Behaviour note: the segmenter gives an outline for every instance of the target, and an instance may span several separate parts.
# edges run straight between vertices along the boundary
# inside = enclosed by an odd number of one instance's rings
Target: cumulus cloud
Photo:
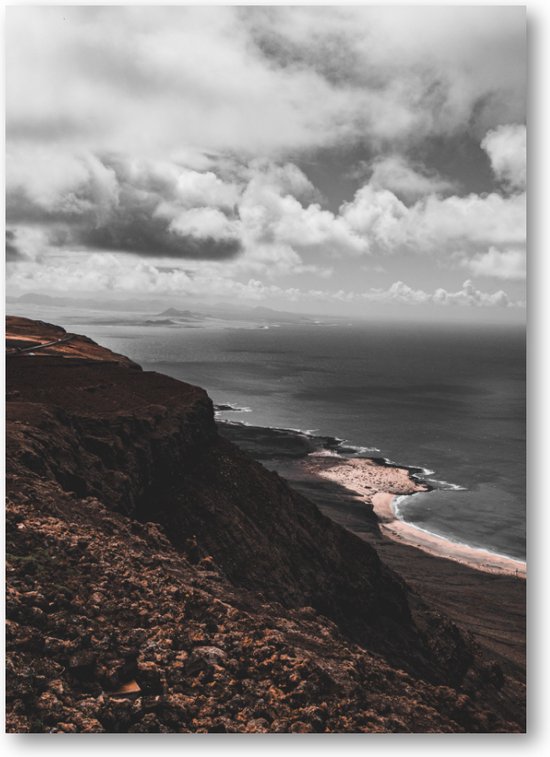
[[[444,193],[454,188],[453,182],[443,178],[433,172],[428,172],[421,166],[414,166],[403,156],[396,154],[375,159],[372,164],[369,185],[375,189],[387,189],[406,202],[416,200],[426,195]]]
[[[239,260],[240,271],[266,272],[270,275],[310,272],[326,276],[336,259],[404,253],[437,255],[441,264],[451,266],[458,252],[474,275],[490,275],[519,280],[521,253],[525,243],[525,193],[443,196],[432,191],[408,205],[393,191],[382,187],[382,176],[390,176],[409,191],[434,190],[440,180],[397,160],[376,163],[373,175],[337,213],[322,207],[317,190],[296,164],[267,161],[209,163],[208,170],[198,171],[167,160],[136,159],[124,156],[83,154],[71,158],[39,147],[23,156],[7,154],[7,220],[15,228],[45,228],[44,247],[132,252],[147,257],[169,257],[203,261]]]
[[[503,244],[520,244],[525,241],[526,227],[526,203],[524,194],[507,198],[495,193],[484,195],[471,194],[464,197],[452,196],[442,199],[431,197],[413,208],[408,220],[408,232],[414,236],[415,226],[417,239],[430,247],[447,244],[470,243],[474,245]]]
[[[491,247],[487,252],[476,256],[470,260],[464,260],[462,264],[470,270],[473,275],[477,276],[498,278],[508,280],[524,280],[526,276],[526,256],[524,250],[512,249],[501,251],[494,247]]]
[[[387,290],[377,290],[363,294],[365,299],[411,305],[423,305],[432,304],[442,306],[483,307],[508,307],[512,305],[507,293],[502,290],[492,293],[488,293],[475,288],[471,280],[466,280],[458,291],[448,291],[441,287],[430,293],[419,289],[414,289],[401,281],[394,282]]]
[[[463,197],[455,195],[443,198],[437,195],[429,195],[408,208],[392,191],[375,189],[370,183],[358,190],[352,201],[343,205],[341,209],[342,217],[356,233],[363,235],[368,240],[370,251],[389,252],[406,249],[418,252],[437,253],[444,255],[465,246],[474,250],[492,245],[517,245],[525,243],[526,225],[525,195],[515,195],[507,198],[493,192],[485,196],[471,194]]]
[[[49,228],[49,240],[52,244],[131,252],[151,256],[168,256],[195,259],[221,259],[234,257],[242,248],[233,223],[223,214],[222,209],[231,214],[237,195],[235,185],[224,182],[211,172],[202,173],[167,162],[127,159],[116,156],[99,157],[88,153],[75,157],[41,148],[28,152],[22,159],[20,153],[7,155],[7,216],[12,222],[22,224],[42,224]]]
[[[67,170],[56,175],[56,154],[37,149],[35,165],[41,165],[38,173],[32,170],[32,153],[21,162],[8,155],[8,192],[7,215],[11,223],[41,224],[47,228],[49,243],[58,246],[130,252],[152,257],[159,256],[205,260],[231,259],[243,253],[250,268],[267,266],[294,271],[319,269],[326,272],[326,266],[304,265],[300,253],[357,254],[366,248],[366,241],[356,234],[343,219],[312,201],[317,195],[315,188],[299,168],[291,163],[277,164],[264,160],[232,165],[229,180],[211,170],[200,172],[165,161],[139,160],[117,156],[81,156],[61,161]],[[53,168],[54,181],[50,184],[45,178],[50,164]]]
[[[178,234],[186,235],[201,239],[215,239],[220,240],[233,238],[238,241],[239,227],[238,222],[229,218],[217,208],[207,207],[199,207],[183,211],[170,222],[169,230],[173,230]]]
[[[244,303],[283,301],[298,303],[313,309],[328,303],[350,306],[359,314],[365,305],[433,306],[463,308],[524,308],[524,302],[513,301],[505,291],[486,292],[477,288],[468,279],[456,292],[440,288],[430,292],[413,288],[402,281],[395,282],[386,289],[372,288],[363,291],[340,289],[335,290],[306,288],[295,286],[282,286],[253,277],[237,280],[227,275],[225,270],[214,268],[192,272],[182,268],[159,265],[152,262],[111,253],[95,253],[79,261],[72,256],[65,258],[60,265],[47,262],[40,266],[29,259],[18,263],[12,277],[13,286],[20,292],[28,291],[106,293],[113,291],[119,292],[176,295],[183,297],[212,297],[230,300],[238,299]]]
[[[210,159],[207,170],[199,171],[168,160],[139,159],[121,155],[95,155],[87,153],[71,157],[45,147],[26,151],[24,155],[10,149],[7,159],[7,220],[15,228],[36,227],[45,229],[45,246],[77,250],[88,249],[136,253],[145,257],[169,257],[203,261],[239,259],[240,269],[277,274],[313,272],[326,276],[336,259],[404,253],[437,255],[441,264],[452,267],[458,253],[474,275],[490,275],[511,279],[521,279],[521,256],[525,244],[526,218],[525,193],[444,195],[435,191],[449,185],[437,177],[396,158],[375,161],[372,176],[336,213],[325,209],[313,184],[295,164],[260,160],[245,162]],[[414,202],[405,204],[403,194],[420,194]]]
[[[251,277],[239,280],[227,274],[227,269],[211,266],[193,270],[176,266],[167,266],[132,256],[113,253],[93,253],[85,256],[64,255],[61,260],[47,261],[40,265],[30,260],[19,261],[14,267],[11,277],[11,285],[16,291],[79,292],[107,294],[113,292],[151,294],[172,294],[180,296],[216,297],[254,301],[264,300],[275,295],[290,296],[293,292],[301,294],[298,288],[285,288]]]
[[[323,210],[319,203],[302,204],[294,194],[313,194],[313,187],[304,175],[292,164],[277,169],[258,172],[254,174],[247,185],[239,204],[239,215],[242,220],[244,233],[251,243],[271,243],[287,245],[296,251],[316,249],[322,249],[330,253],[357,253],[364,249],[366,245],[363,239],[354,233],[343,219],[327,210]]]
[[[406,205],[402,202],[389,190],[377,190],[368,183],[357,191],[352,201],[341,206],[340,213],[350,228],[368,240],[369,251],[373,246],[391,251],[392,247],[405,243],[405,226],[410,212]]]
[[[144,255],[150,257],[159,256],[205,260],[221,260],[231,258],[238,254],[241,248],[238,238],[228,236],[220,238],[204,234],[204,224],[197,234],[197,228],[190,225],[186,228],[183,224],[172,223],[166,224],[166,219],[154,215],[154,208],[145,203],[140,206],[134,205],[117,214],[109,223],[95,228],[78,229],[76,233],[77,240],[88,247],[106,250],[120,250]]]
[[[516,124],[502,125],[495,129],[488,132],[480,144],[489,156],[493,171],[498,180],[513,191],[524,190],[526,185],[526,129],[524,125]]]
[[[353,199],[340,207],[340,216],[354,232],[365,240],[365,249],[371,254],[387,254],[408,252],[434,254],[441,265],[452,266],[456,256],[475,276],[489,276],[511,280],[525,279],[526,214],[524,130],[510,125],[487,134],[482,145],[490,157],[494,172],[508,191],[461,195],[450,192],[452,186],[435,176],[413,168],[402,158],[374,160],[374,168],[368,183],[359,188]]]

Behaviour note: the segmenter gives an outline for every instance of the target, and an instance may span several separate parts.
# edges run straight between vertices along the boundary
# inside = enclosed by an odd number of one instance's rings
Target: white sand
[[[393,505],[394,496],[408,494],[426,490],[425,486],[412,480],[407,469],[383,466],[372,460],[360,459],[340,461],[327,465],[327,458],[323,458],[323,464],[308,463],[308,468],[317,475],[336,482],[356,494],[364,501],[372,505],[380,523],[380,529],[382,533],[395,541],[418,548],[427,553],[435,556],[453,560],[485,572],[526,577],[526,566],[524,562],[458,543],[425,531],[401,520],[396,516]]]

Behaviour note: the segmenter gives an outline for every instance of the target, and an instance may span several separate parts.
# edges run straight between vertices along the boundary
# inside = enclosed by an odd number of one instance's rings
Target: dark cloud
[[[12,230],[6,228],[5,238],[6,262],[11,262],[23,259],[26,257],[22,254],[16,241],[16,233]]]
[[[131,253],[152,257],[171,257],[183,259],[226,260],[232,259],[242,251],[240,240],[234,237],[218,238],[182,234],[170,228],[170,219],[153,215],[158,204],[150,199],[146,203],[126,204],[110,214],[106,222],[98,223],[96,215],[91,209],[79,214],[73,210],[52,209],[48,210],[33,203],[22,192],[16,197],[10,196],[8,217],[13,222],[44,225],[49,227],[48,237],[49,243],[60,248],[74,245],[83,246],[98,250],[105,250]],[[7,260],[17,259],[20,255],[15,244],[13,232],[6,232]]]
[[[147,165],[141,170],[117,157],[99,158],[95,155],[91,163],[81,166],[83,170],[73,182],[69,181],[61,190],[41,194],[27,190],[25,186],[16,186],[7,191],[6,216],[11,223],[47,227],[47,237],[50,244],[57,247],[84,246],[92,249],[124,252],[153,257],[171,257],[181,259],[225,260],[232,259],[242,251],[241,243],[234,233],[204,228],[201,232],[190,230],[179,230],[174,224],[174,219],[191,207],[201,207],[208,198],[208,188],[199,188],[203,196],[195,190],[186,200],[177,197],[177,176],[164,166],[154,169]],[[209,173],[209,180],[215,183],[218,179]],[[221,209],[219,216],[230,219]],[[191,172],[193,178],[205,175]]]
[[[91,205],[84,197],[72,192],[67,194],[55,205],[44,205],[32,199],[24,187],[16,187],[6,192],[6,217],[9,222],[17,224],[41,225],[50,226],[63,223],[72,224],[80,223],[87,215],[91,223],[93,217]]]
[[[270,63],[282,68],[313,69],[334,87],[359,85],[364,80],[364,72],[361,76],[360,61],[354,51],[350,49],[344,36],[337,33],[329,34],[322,40],[318,40],[316,46],[309,48],[290,40],[270,27],[252,27],[251,32],[252,39],[260,52]],[[373,86],[378,82],[372,81]]]
[[[130,216],[117,219],[108,224],[94,228],[84,228],[77,231],[77,237],[82,244],[94,249],[125,252],[151,257],[170,257],[186,259],[219,260],[232,259],[241,252],[241,242],[235,238],[217,239],[210,237],[197,237],[190,235],[182,235],[170,230],[167,221],[134,211]]]

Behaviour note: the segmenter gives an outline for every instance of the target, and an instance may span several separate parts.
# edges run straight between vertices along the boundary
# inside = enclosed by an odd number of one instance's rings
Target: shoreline
[[[480,548],[472,547],[422,529],[399,518],[393,507],[395,498],[433,490],[431,486],[417,479],[419,470],[386,462],[380,458],[335,459],[312,454],[302,463],[309,473],[334,482],[345,488],[366,505],[371,507],[377,519],[380,532],[392,541],[418,549],[432,556],[451,560],[486,573],[526,578],[526,562]]]
[[[453,561],[487,574],[526,578],[526,561],[497,553],[485,548],[471,546],[423,529],[400,518],[394,510],[394,497],[410,496],[416,493],[435,491],[436,487],[425,481],[424,476],[434,472],[418,466],[408,466],[375,454],[367,457],[346,457],[347,453],[358,452],[365,453],[367,448],[354,446],[339,438],[296,429],[261,426],[218,416],[217,422],[229,438],[262,462],[279,460],[286,461],[317,480],[330,481],[344,488],[356,502],[360,502],[373,513],[379,532],[394,543],[413,548],[427,555]],[[223,408],[238,413],[242,409],[226,404]],[[288,477],[288,472],[282,472],[283,477]]]

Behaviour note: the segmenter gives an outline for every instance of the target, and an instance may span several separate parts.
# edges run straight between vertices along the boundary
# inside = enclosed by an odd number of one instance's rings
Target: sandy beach
[[[429,490],[426,485],[413,479],[408,469],[384,465],[372,459],[359,459],[343,460],[311,455],[305,465],[311,473],[339,484],[354,494],[373,509],[378,519],[381,532],[396,542],[415,547],[431,555],[452,560],[487,573],[516,576],[522,578],[526,578],[526,566],[524,562],[458,543],[425,531],[403,521],[396,516],[393,505],[395,496],[412,494]]]

